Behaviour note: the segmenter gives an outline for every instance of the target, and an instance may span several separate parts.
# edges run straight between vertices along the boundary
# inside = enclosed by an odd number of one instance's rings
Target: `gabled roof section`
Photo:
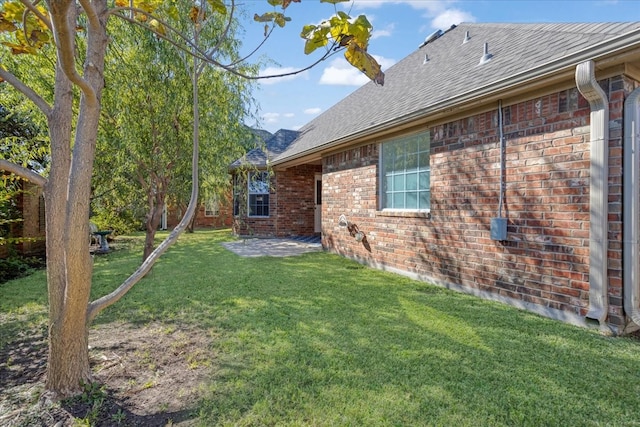
[[[370,82],[361,87],[300,129],[300,136],[290,147],[274,159],[274,164],[284,163],[386,128],[392,127],[465,102],[480,100],[485,96],[561,70],[573,68],[580,62],[633,46],[638,49],[640,45],[640,22],[628,23],[599,23],[567,24],[557,23],[535,24],[509,24],[465,23],[440,34],[386,71],[384,87]],[[481,64],[487,43],[489,58]],[[463,42],[468,31],[468,41]]]
[[[261,146],[273,136],[269,131],[263,129],[251,128],[250,130],[254,137],[255,142],[254,146]]]
[[[239,167],[249,165],[258,168],[266,168],[268,163],[275,157],[285,151],[298,136],[299,132],[291,130],[281,129],[272,135],[266,131],[260,130],[254,130],[257,136],[263,136],[270,135],[264,142],[261,147],[255,148],[249,151],[246,155],[232,163],[228,169],[235,169]]]

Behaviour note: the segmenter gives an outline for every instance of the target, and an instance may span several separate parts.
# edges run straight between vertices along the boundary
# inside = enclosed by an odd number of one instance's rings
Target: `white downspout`
[[[623,197],[623,277],[624,309],[626,314],[636,325],[640,325],[640,311],[639,246],[639,224],[640,214],[639,210],[640,202],[639,185],[640,149],[638,145],[640,141],[640,88],[636,88],[628,97],[624,106],[624,130]]]
[[[607,235],[608,229],[607,217],[608,213],[608,146],[609,134],[608,130],[609,110],[607,96],[595,79],[595,63],[590,60],[577,65],[575,77],[578,90],[589,103],[591,108],[590,119],[590,215],[589,304],[588,311],[585,317],[592,320],[597,320],[603,327],[608,314],[607,257],[608,241]]]

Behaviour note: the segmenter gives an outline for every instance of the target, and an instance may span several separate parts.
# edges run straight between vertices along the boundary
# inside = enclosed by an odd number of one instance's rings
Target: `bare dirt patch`
[[[90,355],[95,384],[86,385],[82,396],[51,405],[40,404],[39,398],[44,388],[47,350],[46,339],[46,327],[39,327],[23,333],[0,351],[0,426],[65,426],[80,425],[103,426],[190,426],[196,424],[198,403],[203,389],[203,384],[215,359],[209,345],[210,339],[206,332],[192,328],[154,323],[144,326],[121,324],[100,325],[90,331]]]

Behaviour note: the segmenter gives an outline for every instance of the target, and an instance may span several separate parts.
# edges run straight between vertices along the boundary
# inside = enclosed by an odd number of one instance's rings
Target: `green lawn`
[[[184,236],[127,296],[96,319],[96,323],[120,321],[142,323],[153,321],[197,325],[211,337],[217,358],[200,409],[201,425],[386,426],[640,426],[640,342],[633,339],[605,337],[594,331],[577,328],[509,307],[368,268],[329,253],[313,253],[291,258],[241,258],[225,250],[219,243],[230,238],[228,232],[205,232]],[[44,273],[0,286],[0,309],[5,320],[0,327],[0,347],[21,328],[40,322],[46,313]],[[135,253],[124,249],[96,259],[94,281],[96,296],[109,291],[133,269],[140,258],[141,240],[128,239]],[[128,245],[122,239],[116,248]]]

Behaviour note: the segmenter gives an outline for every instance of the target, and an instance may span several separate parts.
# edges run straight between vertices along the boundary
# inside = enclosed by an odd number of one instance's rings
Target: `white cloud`
[[[341,3],[342,7],[346,10],[354,9],[358,10],[359,9],[365,9],[378,8],[385,4],[391,3],[391,1],[369,0],[364,1],[362,0],[356,1],[352,0],[352,1]]]
[[[434,14],[447,8],[451,4],[456,2],[456,0],[357,0],[345,4],[350,6],[353,5],[354,10],[375,9],[389,5],[405,4],[417,10],[426,10]]]
[[[319,82],[321,84],[334,85],[361,86],[370,81],[368,77],[360,71],[351,65],[343,58],[339,58],[333,60],[329,66],[325,68]],[[395,60],[389,59],[374,55],[375,58],[384,70],[395,64]]]
[[[263,121],[266,123],[278,123],[281,115],[278,113],[264,113],[262,116]]]
[[[458,9],[447,9],[436,16],[432,19],[431,24],[432,28],[435,28],[444,30],[449,29],[453,25],[457,25],[463,22],[475,22],[475,17],[469,13]]]
[[[458,0],[386,0],[382,1],[376,0],[361,0],[359,1],[344,3],[350,6],[353,5],[354,9],[377,9],[383,6],[391,6],[399,4],[405,4],[417,10],[424,11],[424,17],[430,19],[431,28],[435,30],[439,29],[445,30],[462,22],[475,22],[476,18],[470,13],[453,7]]]
[[[335,59],[331,65],[325,68],[319,82],[321,84],[331,85],[360,86],[366,83],[369,79],[361,72],[347,63],[347,61],[343,59]]]
[[[286,76],[282,77],[277,77],[264,79],[260,79],[259,82],[262,84],[267,85],[280,83],[285,81],[289,81],[301,78],[308,79],[308,73],[309,72],[305,71],[300,73]],[[293,67],[268,67],[260,71],[259,76],[268,76],[286,74],[298,71],[298,69]]]
[[[376,30],[375,27],[371,35],[371,39],[376,39],[382,37],[389,37],[392,35],[395,28],[395,25],[396,24],[392,23],[388,25],[383,29]]]
[[[263,125],[274,125],[282,123],[286,119],[290,119],[295,117],[295,113],[284,113],[270,112],[268,113],[263,113],[261,119]]]
[[[319,114],[322,110],[321,108],[317,107],[313,108],[308,108],[303,111],[304,113],[305,114],[310,115],[314,115]]]

